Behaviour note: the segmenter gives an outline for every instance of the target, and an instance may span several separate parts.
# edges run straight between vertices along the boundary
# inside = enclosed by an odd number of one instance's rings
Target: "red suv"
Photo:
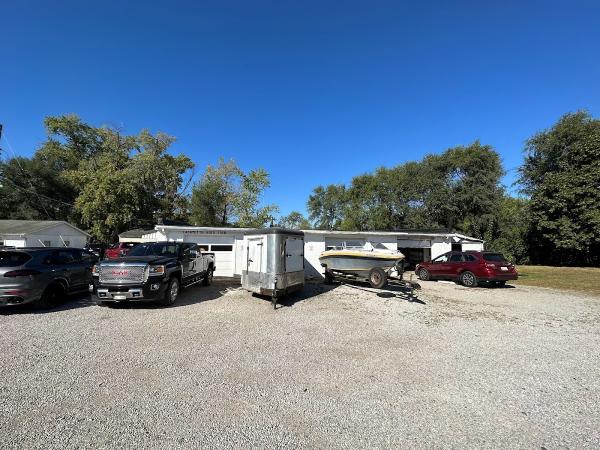
[[[131,243],[122,242],[114,244],[106,250],[104,255],[105,259],[115,259],[124,256],[128,253],[130,249],[134,247],[138,243]]]
[[[488,282],[492,284],[501,286],[505,285],[507,280],[514,280],[518,279],[518,273],[514,265],[506,260],[501,253],[489,252],[469,251],[465,252],[448,252],[430,261],[421,263],[416,266],[415,272],[421,280],[447,279],[457,281],[468,287],[475,287],[480,282]]]

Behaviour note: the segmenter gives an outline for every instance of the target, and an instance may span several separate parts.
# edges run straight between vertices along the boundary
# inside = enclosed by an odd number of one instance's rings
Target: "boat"
[[[378,243],[366,242],[363,247],[347,246],[345,242],[340,246],[331,248],[321,253],[319,260],[321,265],[325,270],[325,280],[330,283],[334,278],[339,277],[351,278],[359,280],[368,281],[374,287],[380,288],[386,285],[388,277],[402,278],[404,254],[396,250],[391,250]]]

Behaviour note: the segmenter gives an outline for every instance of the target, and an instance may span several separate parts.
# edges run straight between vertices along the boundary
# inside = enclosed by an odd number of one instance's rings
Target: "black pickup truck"
[[[200,282],[208,286],[211,282],[215,268],[214,255],[209,253],[203,253],[195,243],[171,242],[139,243],[124,257],[100,262],[93,267],[92,272],[93,283],[90,287],[90,292],[99,305],[107,305],[113,302],[136,301],[158,301],[167,306],[172,305],[176,300],[181,288]]]

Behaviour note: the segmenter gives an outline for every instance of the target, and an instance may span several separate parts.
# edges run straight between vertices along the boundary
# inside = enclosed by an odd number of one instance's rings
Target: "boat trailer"
[[[340,282],[349,281],[357,281],[369,283],[373,288],[382,289],[389,285],[408,289],[411,294],[416,290],[421,290],[420,284],[413,280],[414,274],[411,274],[409,280],[405,280],[403,267],[397,267],[395,266],[388,269],[384,269],[379,267],[375,267],[369,271],[368,275],[364,276],[357,275],[354,273],[347,273],[342,271],[327,269],[325,271],[325,283],[330,284],[336,281]]]

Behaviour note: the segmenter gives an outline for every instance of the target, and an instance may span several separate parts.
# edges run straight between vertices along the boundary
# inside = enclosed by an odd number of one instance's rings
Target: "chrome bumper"
[[[107,289],[103,289],[99,288],[97,291],[97,297],[101,300],[120,300],[139,299],[143,298],[143,293],[141,288],[131,288],[126,291],[115,292],[111,292]]]

